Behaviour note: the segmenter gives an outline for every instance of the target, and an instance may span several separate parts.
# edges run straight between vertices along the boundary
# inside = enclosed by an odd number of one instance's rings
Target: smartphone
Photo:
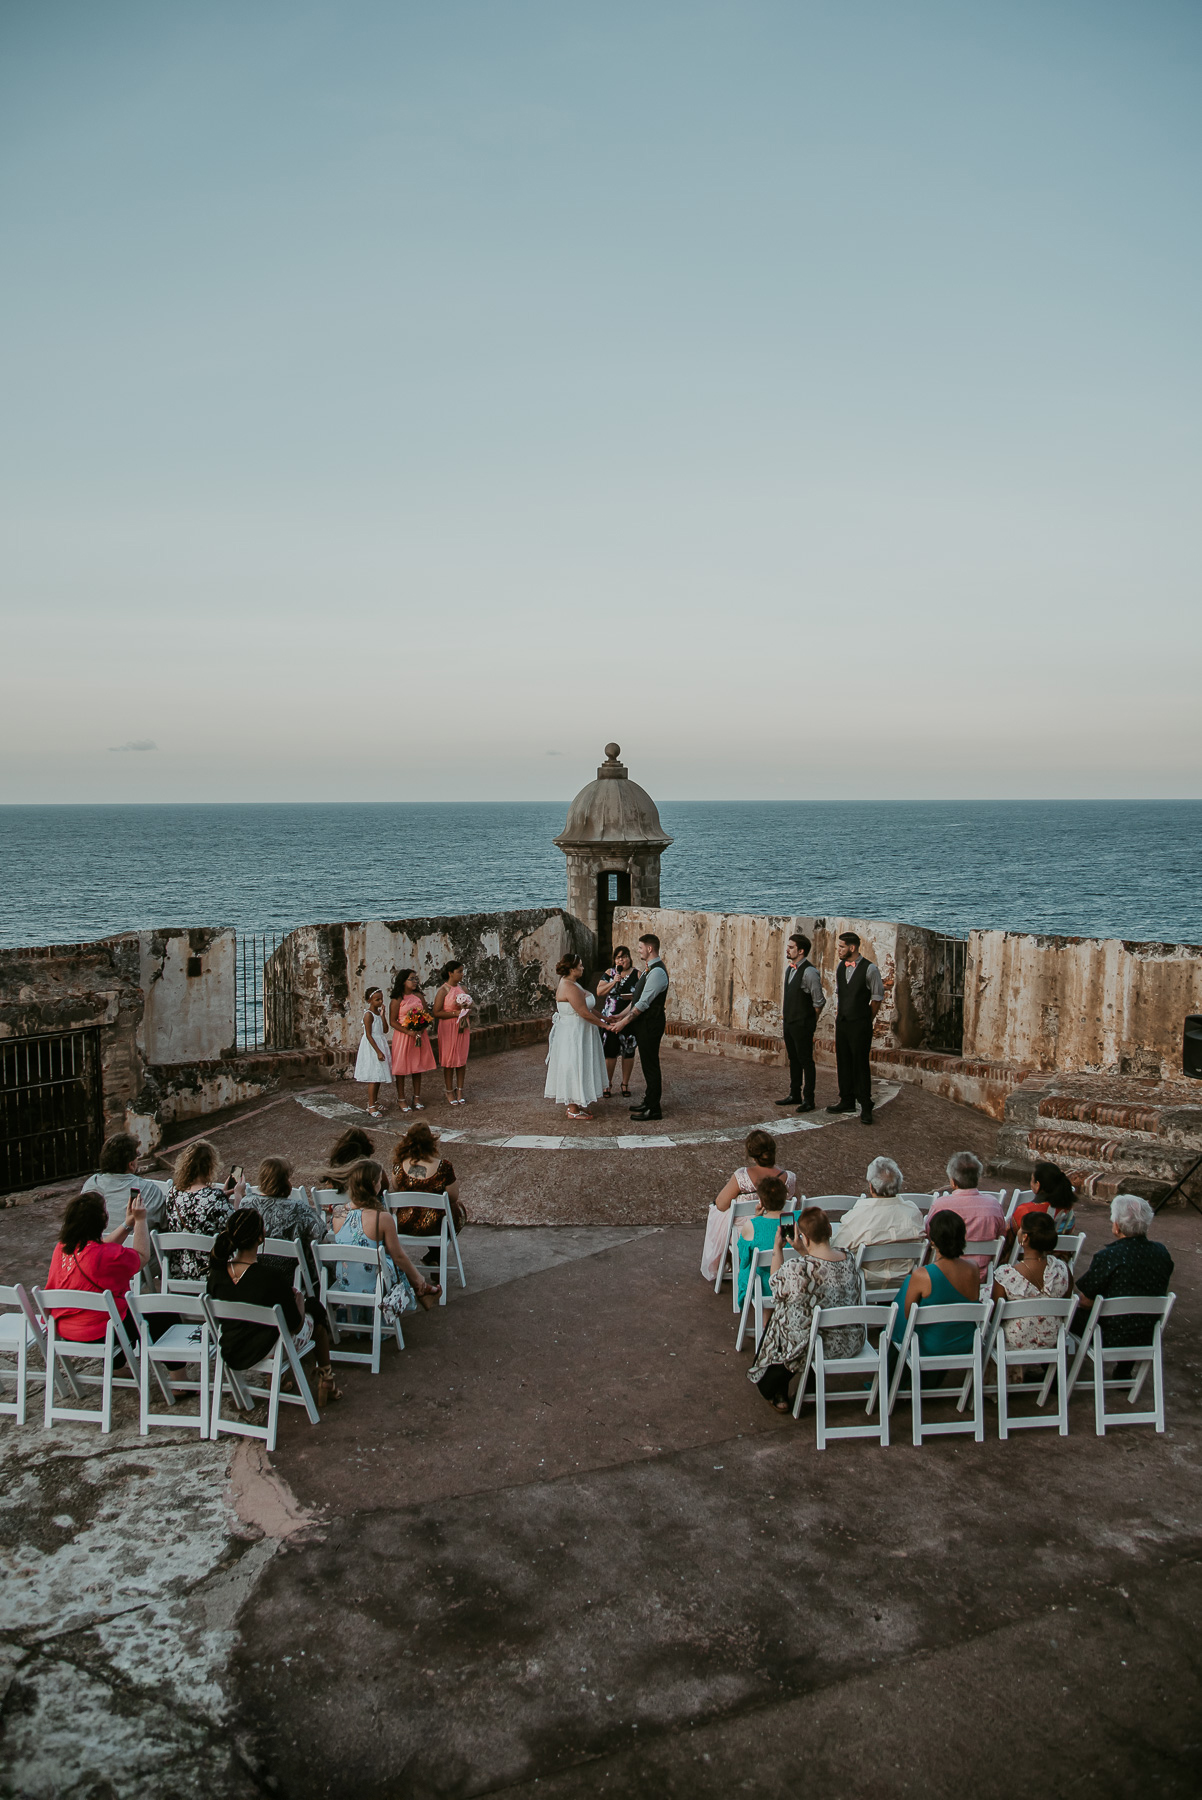
[[[243,1165],[237,1164],[231,1166],[227,1180],[227,1184],[230,1183],[236,1184],[242,1180],[243,1176]]]

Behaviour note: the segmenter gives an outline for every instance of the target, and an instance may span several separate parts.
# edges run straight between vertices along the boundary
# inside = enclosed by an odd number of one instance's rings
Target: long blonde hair
[[[383,1211],[388,1207],[383,1195],[387,1190],[387,1182],[384,1168],[379,1162],[369,1159],[363,1159],[342,1172],[346,1183],[345,1193],[348,1205],[364,1210]]]

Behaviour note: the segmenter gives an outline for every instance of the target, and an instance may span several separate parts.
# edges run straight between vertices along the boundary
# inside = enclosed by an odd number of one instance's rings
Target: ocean
[[[463,913],[564,904],[566,865],[552,838],[565,824],[567,802],[476,803],[0,806],[0,943],[6,946],[72,942],[150,926],[232,925],[244,930],[276,930],[302,923]],[[712,802],[662,803],[660,817],[676,841],[662,859],[662,905],[690,909],[894,919],[962,935],[972,927],[1202,943],[1202,801],[1130,802]]]

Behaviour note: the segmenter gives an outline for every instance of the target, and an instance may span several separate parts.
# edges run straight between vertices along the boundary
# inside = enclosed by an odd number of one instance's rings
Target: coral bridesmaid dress
[[[393,1031],[391,1045],[391,1065],[394,1076],[411,1076],[423,1074],[434,1069],[436,1065],[427,1032],[415,1033],[401,1028],[400,1023],[408,1012],[423,1010],[424,1002],[418,995],[409,994],[401,1000],[398,1007],[398,1028]]]
[[[470,1038],[470,1028],[465,1026],[461,1031],[457,1019],[439,1019],[438,1026],[439,1065],[444,1069],[463,1067],[468,1061]],[[467,991],[457,987],[448,991],[444,1001],[445,1006],[457,1005],[461,994]]]

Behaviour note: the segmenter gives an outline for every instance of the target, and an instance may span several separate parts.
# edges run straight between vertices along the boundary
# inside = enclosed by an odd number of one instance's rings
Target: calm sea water
[[[70,942],[146,926],[224,924],[250,931],[313,922],[499,910],[564,903],[566,865],[551,840],[564,823],[566,803],[513,803],[0,807],[0,941],[7,946]],[[1202,802],[892,803],[696,803],[662,804],[661,819],[676,841],[662,861],[662,903],[683,908],[896,919],[957,933],[980,927],[1191,942],[1202,942]]]

